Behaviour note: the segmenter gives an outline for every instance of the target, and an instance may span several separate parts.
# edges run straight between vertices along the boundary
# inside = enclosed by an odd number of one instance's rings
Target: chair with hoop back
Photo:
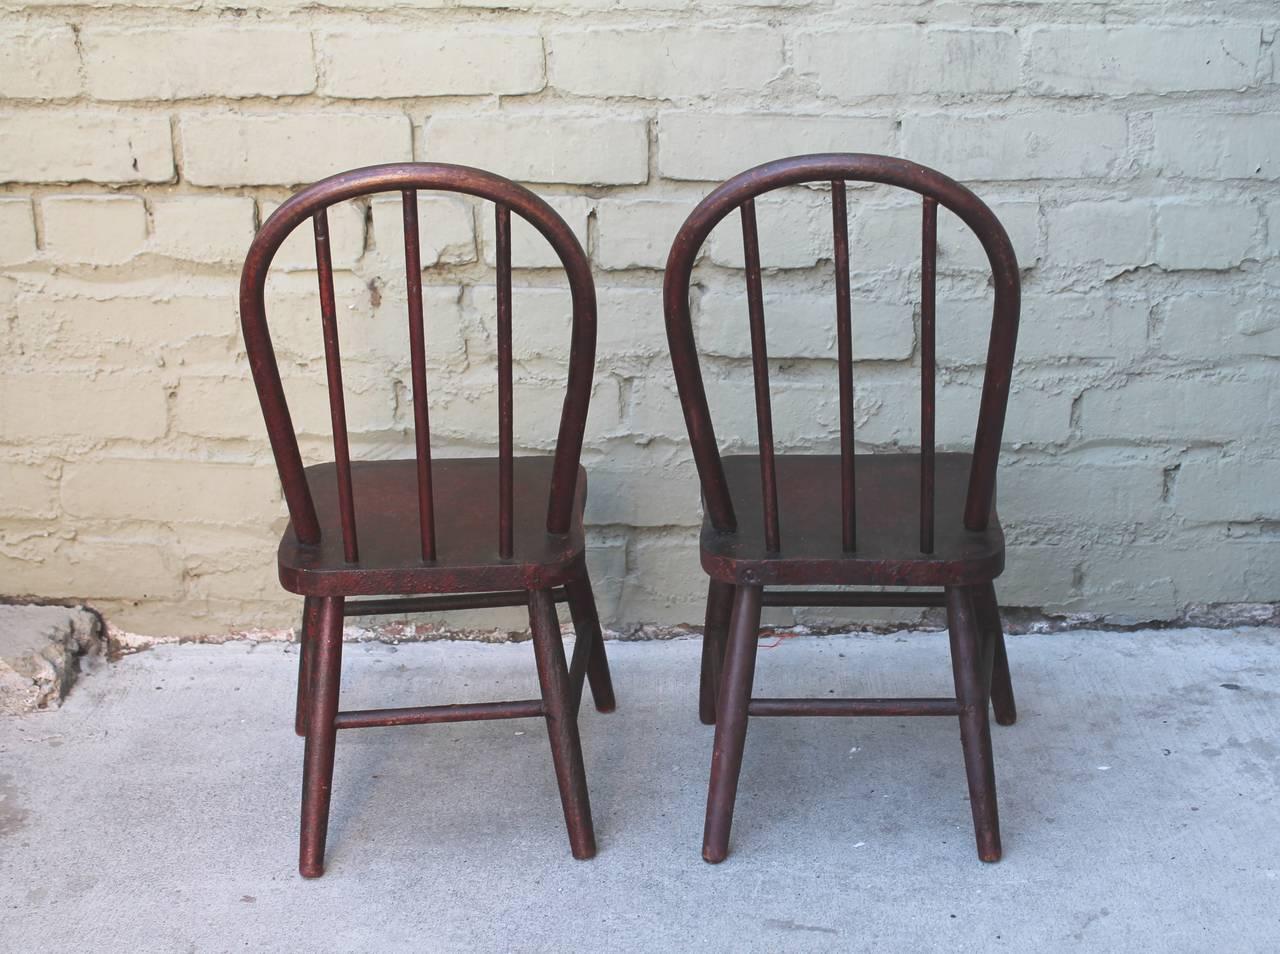
[[[588,481],[579,463],[593,375],[596,338],[596,299],[588,260],[570,228],[547,203],[520,185],[482,170],[448,164],[408,163],[367,167],[328,177],[294,194],[263,224],[249,250],[242,273],[240,300],[243,335],[290,518],[278,550],[279,579],[287,590],[304,596],[295,730],[306,737],[299,867],[307,878],[322,875],[337,729],[544,716],[572,852],[579,860],[594,856],[595,843],[576,717],[585,676],[600,712],[615,708],[608,664],[584,557],[583,511]],[[433,460],[431,452],[417,191],[462,193],[494,203],[496,211],[498,457]],[[401,460],[351,461],[344,399],[327,209],[335,203],[388,191],[402,196],[415,457]],[[339,712],[343,616],[441,611],[528,605],[541,699]],[[513,211],[546,237],[566,273],[572,301],[572,328],[565,397],[553,456],[515,456],[513,450],[511,219]],[[314,233],[320,312],[335,460],[304,468],[266,320],[265,283],[274,256],[289,234],[309,219]],[[571,663],[566,664],[556,612],[557,601],[567,601],[577,635]]]
[[[664,275],[664,302],[669,348],[705,503],[700,561],[710,577],[702,658],[700,717],[715,729],[702,856],[713,864],[726,857],[749,716],[958,715],[979,858],[998,861],[1001,851],[988,714],[990,701],[1001,724],[1013,724],[1016,714],[993,581],[1004,568],[1004,543],[994,504],[996,467],[1008,397],[1019,314],[1020,286],[1015,253],[999,220],[971,191],[936,171],[896,158],[862,154],[821,154],[780,159],[743,172],[715,189],[691,213],[675,237]],[[775,454],[755,199],[774,190],[808,183],[830,183],[832,205],[840,438],[840,455]],[[920,453],[859,454],[855,460],[854,379],[846,181],[870,182],[909,190],[922,196],[920,329],[922,384]],[[956,698],[751,698],[762,606],[946,606]],[[994,307],[973,453],[935,453],[935,305],[938,205],[953,211],[980,241],[991,267]],[[693,331],[689,301],[693,264],[712,228],[736,210],[741,219],[759,454],[721,456],[714,431]],[[772,589],[797,586],[876,587],[872,590]],[[881,587],[927,587],[933,590],[885,591]]]

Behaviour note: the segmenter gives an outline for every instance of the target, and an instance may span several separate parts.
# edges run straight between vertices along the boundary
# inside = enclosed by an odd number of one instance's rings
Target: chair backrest
[[[301,544],[319,544],[320,529],[285,396],[268,327],[264,285],[274,255],[294,229],[310,218],[314,234],[320,307],[344,552],[348,563],[360,559],[339,349],[333,274],[326,209],[336,203],[366,195],[399,191],[402,197],[410,356],[418,485],[418,515],[422,557],[428,561],[437,559],[428,404],[417,191],[426,190],[469,194],[495,203],[496,226],[499,501],[498,551],[503,558],[511,557],[513,541],[513,443],[511,213],[515,212],[547,238],[566,272],[572,299],[572,331],[567,384],[555,450],[546,524],[549,534],[568,533],[593,374],[596,339],[596,298],[588,260],[572,230],[547,203],[520,185],[483,170],[442,163],[400,163],[358,169],[328,177],[294,194],[265,221],[250,247],[241,276],[240,311],[245,345],[294,530]]]
[[[994,491],[996,466],[1007,404],[1020,307],[1020,289],[1016,256],[1003,226],[987,206],[968,189],[936,171],[901,159],[867,154],[817,154],[781,159],[752,168],[721,184],[696,207],[679,230],[670,251],[664,279],[664,303],[668,340],[680,397],[710,521],[718,531],[736,530],[736,518],[708,407],[691,320],[689,294],[692,269],[699,250],[716,224],[737,209],[742,227],[766,544],[771,553],[781,550],[768,367],[755,198],[776,189],[805,183],[830,182],[832,195],[840,413],[842,536],[845,551],[856,551],[853,379],[846,181],[874,182],[913,191],[922,196],[921,322],[922,386],[921,409],[921,552],[934,551],[935,297],[938,204],[952,210],[979,239],[989,260],[994,288],[994,304],[983,388],[964,512],[965,528],[985,529]]]

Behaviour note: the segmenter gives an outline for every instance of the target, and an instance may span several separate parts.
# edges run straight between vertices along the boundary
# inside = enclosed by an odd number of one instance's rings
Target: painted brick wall
[[[664,350],[658,285],[667,246],[682,217],[715,182],[761,160],[809,150],[901,153],[970,182],[1006,222],[1025,272],[1025,312],[1000,490],[1012,553],[1000,594],[1008,605],[1119,618],[1182,619],[1199,604],[1280,601],[1280,112],[1273,3],[1108,3],[1069,2],[977,5],[816,0],[430,0],[99,2],[0,0],[0,518],[0,593],[92,599],[118,625],[138,632],[199,633],[292,622],[297,602],[278,591],[271,562],[283,511],[237,332],[237,264],[257,225],[296,185],[355,164],[414,158],[476,163],[533,184],[561,211],[591,253],[599,287],[601,339],[588,442],[592,559],[603,612],[616,627],[699,621],[703,582],[696,560],[697,490]],[[778,366],[777,431],[788,447],[836,447],[830,247],[823,194],[803,191],[759,204]],[[441,448],[472,449],[492,439],[492,224],[471,202],[424,196],[426,292]],[[869,189],[852,192],[859,435],[868,451],[916,442],[915,211],[900,198]],[[348,404],[360,453],[396,457],[411,446],[396,203],[377,200],[331,213],[350,367]],[[565,297],[535,236],[516,232],[521,446],[548,448],[565,341]],[[751,446],[740,247],[730,228],[711,239],[698,274],[697,317],[726,444]],[[943,221],[940,436],[950,445],[965,441],[976,405],[985,291],[976,244]],[[271,298],[284,369],[309,457],[325,454],[326,419],[312,263],[302,237],[285,248]],[[518,616],[457,619],[457,624],[518,624]]]

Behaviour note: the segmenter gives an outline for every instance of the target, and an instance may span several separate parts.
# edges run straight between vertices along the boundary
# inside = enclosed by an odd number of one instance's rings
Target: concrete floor
[[[542,725],[531,721],[353,731],[340,735],[327,876],[306,882],[294,872],[302,742],[291,734],[294,647],[240,644],[162,647],[103,667],[83,680],[61,710],[0,721],[0,951],[440,951],[1277,951],[1280,942],[1280,630],[1055,634],[1010,638],[1020,724],[994,732],[1006,858],[994,866],[976,860],[956,726],[953,719],[758,719],[751,724],[730,860],[713,868],[698,857],[711,732],[695,720],[698,641],[609,644],[621,709],[606,717],[584,707],[583,734],[600,854],[585,864],[570,859]],[[518,697],[536,692],[530,645],[434,644],[348,646],[344,705],[353,707]],[[930,695],[950,690],[945,641],[936,634],[789,639],[761,652],[759,694]]]

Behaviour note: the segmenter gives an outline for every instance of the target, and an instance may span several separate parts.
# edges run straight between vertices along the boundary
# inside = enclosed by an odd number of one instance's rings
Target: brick
[[[1174,486],[1174,510],[1177,515],[1194,522],[1250,521],[1280,519],[1280,460],[1270,459],[1251,460],[1231,457],[1211,460],[1196,460],[1184,462],[1179,469]]]
[[[9,98],[51,99],[75,96],[80,92],[79,58],[74,31],[70,27],[60,25],[46,28],[10,28],[0,31],[0,97]]]
[[[1048,259],[1051,264],[1062,266],[1093,264],[1124,267],[1137,267],[1151,264],[1154,256],[1154,208],[1145,201],[1080,201],[1069,205],[1047,208],[1046,215],[1048,230]]]
[[[597,368],[606,360],[630,357],[652,358],[666,354],[665,330],[662,318],[660,289],[643,289],[598,287],[597,292]],[[568,360],[571,341],[572,300],[567,287],[554,288],[518,286],[513,289],[513,353],[519,361],[523,356],[542,357],[564,362]],[[496,355],[496,291],[491,285],[471,288],[464,312],[467,321],[483,328],[483,338],[471,345],[470,354]]]
[[[820,260],[834,257],[830,207],[827,197],[800,189],[794,189],[774,193],[755,202],[761,266],[765,268],[808,268]],[[713,230],[704,246],[711,261],[715,264],[744,269],[745,263],[740,214],[730,212]]]
[[[207,438],[264,440],[267,434],[254,384],[248,377],[204,377],[184,376],[177,393],[174,408],[175,427],[179,432]],[[393,382],[389,377],[344,365],[343,389],[348,432],[353,436],[393,430],[395,405]],[[298,435],[328,437],[332,434],[328,387],[321,367],[309,372],[294,371],[285,374],[283,383],[295,431]]]
[[[561,261],[548,241],[531,225],[519,215],[513,213],[511,227],[511,256],[513,268],[562,268]],[[551,197],[547,201],[573,231],[583,249],[587,249],[588,219],[593,209],[593,200],[577,197]],[[481,217],[481,232],[485,264],[493,268],[496,262],[496,222],[490,206]]]
[[[485,116],[442,115],[430,117],[425,128],[425,159],[479,166],[522,182],[585,184],[633,184],[645,182],[648,176],[648,140],[645,120],[638,118],[591,118],[571,115],[501,115]]]
[[[88,181],[107,183],[160,182],[169,180],[174,174],[173,153],[169,123],[167,116],[136,112],[119,112],[107,110],[45,109],[35,112],[0,113],[0,179],[16,182],[65,182]]]
[[[543,45],[540,36],[520,33],[474,33],[463,30],[433,30],[398,27],[321,34],[318,39],[324,66],[322,91],[329,95],[352,98],[393,98],[421,96],[534,93],[545,84]]]
[[[909,114],[902,120],[902,154],[962,180],[1068,179],[1108,176],[1122,160],[1127,140],[1127,124],[1124,115],[1095,110],[1085,113],[1041,111],[1015,114],[999,113],[980,116],[958,116],[945,113]]]
[[[617,270],[635,268],[664,269],[671,242],[692,208],[690,203],[665,200],[606,199],[596,202],[596,242],[593,254],[595,263],[606,270]]]
[[[700,565],[696,536],[684,530],[674,531],[655,529],[635,536],[627,549],[627,562],[618,611],[620,618],[632,624],[670,620],[693,621],[701,622],[705,608],[706,576]]]
[[[350,168],[378,163],[410,160],[412,156],[411,126],[406,116],[394,113],[297,112],[274,114],[205,113],[186,115],[179,121],[184,150],[184,176],[191,184],[213,186],[246,185],[295,185],[310,182]]]
[[[783,114],[720,114],[672,111],[660,113],[658,127],[658,170],[663,177],[676,180],[716,181],[728,178],[752,166],[786,155],[822,152],[861,152],[886,153],[895,151],[893,125],[890,120],[878,118],[845,118]]]
[[[1051,532],[1082,525],[1105,526],[1157,523],[1162,520],[1163,460],[1154,456],[1092,449],[1067,454],[1002,461],[998,477],[998,503],[1002,520],[1006,525],[1029,524],[1051,528]]]
[[[449,391],[436,388],[431,419],[433,441],[437,439],[457,441],[468,446],[496,447],[497,441],[496,370],[491,366],[471,368],[462,388]],[[565,381],[563,369],[555,369],[554,373],[536,375],[521,371],[516,372],[513,383],[514,439],[516,447],[547,451],[555,446],[563,405]],[[597,374],[594,381],[585,438],[589,444],[616,433],[619,428],[619,391],[617,381],[611,376]],[[412,410],[409,406],[400,412],[411,422]]]
[[[58,517],[57,485],[48,465],[36,465],[0,460],[0,486],[5,490],[0,495],[0,512],[7,516],[28,519],[52,519]]]
[[[1129,360],[1142,353],[1146,346],[1146,331],[1151,306],[1145,301],[1125,301],[1103,296],[1060,293],[1050,296],[1029,295],[1023,298],[1016,355],[1016,363],[1099,359],[1118,361]],[[990,295],[975,299],[955,299],[940,297],[937,307],[938,321],[937,346],[940,363],[950,365],[980,365],[985,363],[992,318],[992,301]]]
[[[1267,382],[1250,379],[1172,378],[1144,377],[1135,378],[1116,388],[1088,387],[1083,393],[1080,415],[1082,432],[1091,440],[1118,438],[1142,443],[1176,441],[1218,441],[1256,437],[1269,428]]]
[[[598,526],[647,527],[698,526],[701,521],[698,476],[692,458],[686,448],[673,446],[639,445],[623,440],[611,443],[605,450],[584,454],[583,464],[589,472],[589,490],[586,515],[587,524]]]
[[[331,263],[335,270],[352,269],[364,253],[365,241],[365,211],[362,205],[349,201],[329,206],[326,215],[329,233]],[[271,263],[272,271],[315,271],[317,267],[313,225],[309,219],[301,222],[279,247]],[[264,201],[259,204],[260,215],[264,224],[278,207],[279,203]],[[403,257],[398,268],[403,271]]]
[[[795,39],[795,66],[798,73],[815,75],[822,94],[848,100],[877,95],[938,94],[953,96],[957,94],[1012,91],[1018,84],[1019,43],[1012,30],[971,29],[928,29],[918,26],[887,26],[800,33]]]
[[[878,444],[890,444],[919,447],[920,438],[920,387],[917,377],[896,372],[888,374],[861,374],[855,394],[855,421],[858,440]],[[1004,446],[1026,445],[1043,446],[1063,443],[1070,435],[1071,408],[1074,392],[1062,386],[1040,382],[1025,375],[1015,377],[1002,438]],[[981,390],[980,380],[938,380],[937,387],[936,440],[940,448],[971,450],[977,424]]]
[[[348,273],[335,274],[335,291],[341,352],[345,368],[350,362],[364,362],[381,369],[407,370],[410,361],[407,324],[407,297],[402,273],[371,284]],[[300,364],[324,364],[317,282],[313,274],[285,272],[268,282],[266,297],[267,318],[276,352]],[[457,285],[423,285],[423,306],[427,363],[432,369],[460,364],[466,356],[461,330],[459,291]]]
[[[1280,149],[1275,148],[1280,139],[1280,117],[1263,113],[1220,115],[1189,115],[1181,111],[1156,113],[1154,117],[1154,161],[1158,170],[1168,174],[1214,179],[1280,178]]]
[[[36,256],[35,232],[32,204],[29,198],[0,198],[0,265],[10,265],[27,261]]]
[[[67,464],[61,482],[61,502],[66,513],[74,517],[169,523],[255,524],[274,521],[282,508],[276,473],[271,466],[218,463],[201,460],[163,460],[150,458],[137,460],[105,459]]]
[[[0,552],[0,573],[6,581],[6,592],[13,595],[27,595],[53,599],[95,600],[102,598],[137,600],[172,600],[182,595],[181,570],[173,556],[157,545],[154,532],[135,539],[124,538],[117,532],[107,539],[82,535],[71,541],[43,540],[37,550]]]
[[[176,529],[173,547],[182,560],[187,601],[206,599],[226,600],[238,606],[249,600],[279,600],[281,596],[275,557],[276,534],[251,532],[240,528],[226,528],[203,525],[184,525]]]
[[[574,94],[605,97],[630,96],[651,99],[679,99],[734,92],[756,92],[779,74],[783,65],[782,38],[778,30],[738,26],[732,29],[682,27],[652,29],[599,29],[553,33],[550,38],[549,76],[552,87]]]
[[[226,362],[234,353],[233,343],[239,338],[235,290],[229,283],[204,287],[202,294],[169,295],[167,291],[108,285],[74,286],[56,295],[44,293],[26,298],[18,304],[17,331],[25,348],[34,353],[56,353],[100,367],[130,368],[138,366],[140,354],[177,364],[199,361]]]
[[[260,28],[241,24],[231,27],[146,28],[140,29],[87,28],[82,34],[88,90],[98,100],[171,100],[210,97],[276,96],[309,93],[315,88],[316,74],[309,34],[305,30]]]
[[[828,288],[821,294],[765,291],[764,300],[768,352],[771,358],[817,358],[835,360],[836,354],[835,288]],[[914,347],[914,329],[911,305],[866,300],[855,297],[851,300],[851,326],[855,361],[909,359]],[[745,291],[709,291],[700,298],[695,328],[700,353],[731,358],[749,358],[751,354]]]
[[[1103,27],[1083,26],[1033,30],[1028,38],[1028,59],[1031,90],[1065,95],[1159,93],[1239,89],[1253,85],[1260,52],[1261,31],[1257,26],[1216,24],[1211,30],[1201,26],[1162,28],[1147,26]]]
[[[1164,315],[1159,342],[1161,355],[1201,360],[1222,354],[1280,357],[1280,303],[1272,299],[1259,300],[1252,296],[1242,298],[1224,292],[1208,292],[1179,296],[1164,304]]]
[[[419,253],[423,268],[441,264],[460,264],[476,261],[475,229],[474,224],[475,204],[463,198],[443,195],[422,195],[418,195]],[[370,202],[373,240],[380,267],[404,270],[403,202],[397,198],[375,198]]]
[[[1259,210],[1253,204],[1235,201],[1194,201],[1165,201],[1156,208],[1156,263],[1167,269],[1223,269],[1235,267],[1251,254],[1259,227]]]
[[[68,437],[83,442],[95,442],[114,438],[149,439],[163,436],[167,425],[165,394],[158,381],[147,375],[104,375],[96,379],[82,373],[50,374],[10,373],[0,377],[0,439],[19,442]]]
[[[141,252],[147,240],[147,217],[143,199],[132,196],[101,195],[97,196],[51,196],[42,201],[46,251],[59,261],[98,264],[118,264],[129,260]]]
[[[254,236],[254,199],[247,197],[224,195],[154,198],[150,204],[153,233],[147,250],[164,256],[185,261],[208,263],[238,263],[242,261]]]
[[[921,258],[921,204],[913,198],[910,204],[878,205],[853,203],[850,212],[851,265],[853,269],[904,267],[918,269]],[[944,208],[938,215],[937,259],[939,272],[976,270],[990,273],[990,262],[976,235],[960,218]],[[1042,252],[1039,222],[1039,203],[1035,201],[993,200],[989,205],[1007,231],[1021,269],[1029,268],[1040,260]],[[830,231],[830,212],[825,198],[816,218],[820,229]],[[830,239],[824,238],[825,256],[831,257]]]

